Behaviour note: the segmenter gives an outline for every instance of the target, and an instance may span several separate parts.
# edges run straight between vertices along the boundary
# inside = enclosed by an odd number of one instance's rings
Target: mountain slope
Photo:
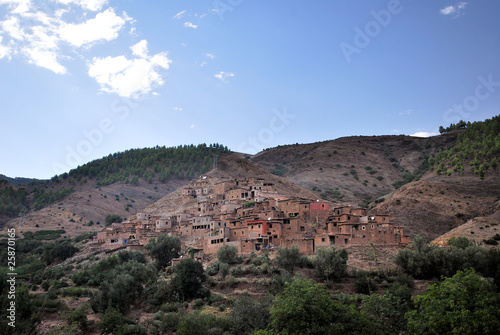
[[[208,176],[209,187],[213,187],[218,181],[232,179],[257,178],[261,178],[268,182],[273,183],[275,188],[278,193],[289,196],[306,198],[313,200],[318,198],[316,194],[284,178],[272,174],[262,169],[245,159],[238,157],[238,155],[228,155],[220,157],[218,162],[217,169],[213,169],[204,175]],[[159,200],[141,211],[145,213],[161,215],[166,214],[172,214],[181,212],[193,204],[183,204],[181,200],[182,189],[178,189]]]
[[[458,131],[447,134],[430,138],[421,138],[405,136],[360,136],[340,138],[336,140],[307,144],[301,144],[281,146],[261,152],[250,158],[252,162],[269,171],[280,175],[314,192],[323,198],[341,204],[348,203],[356,205],[360,204],[366,206],[371,200],[395,190],[394,182],[399,186],[404,179],[408,180],[426,170],[428,157],[440,149],[449,148],[455,143]]]
[[[209,170],[212,166],[214,152],[223,155],[229,153],[228,148],[218,144],[210,145],[201,144],[196,146],[188,145],[171,148],[160,147],[128,150],[124,152],[112,154],[84,165],[47,181],[41,181],[21,186],[13,186],[2,180],[0,184],[0,227],[14,225],[21,222],[17,215],[21,212],[26,213],[22,230],[59,229],[63,226],[70,236],[86,231],[93,231],[101,229],[106,215],[113,213],[126,218],[188,182],[194,177]]]

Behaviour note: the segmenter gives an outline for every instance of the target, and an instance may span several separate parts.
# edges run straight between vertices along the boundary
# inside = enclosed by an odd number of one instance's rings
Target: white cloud
[[[10,57],[11,51],[12,51],[10,47],[6,45],[1,45],[3,38],[4,37],[0,36],[0,59],[4,58],[11,59],[11,55]]]
[[[61,39],[76,47],[92,44],[100,40],[110,41],[115,39],[118,37],[118,33],[123,27],[129,18],[124,15],[126,18],[121,17],[116,15],[112,8],[110,8],[105,11],[97,14],[95,18],[87,20],[86,22],[79,24],[66,24],[60,28],[59,33]]]
[[[134,45],[129,48],[132,50],[133,55],[143,58],[146,58],[148,54],[148,42],[145,40],[141,40],[141,41]]]
[[[0,0],[0,5],[6,5],[11,9],[11,13],[19,14],[22,13],[29,11],[31,7],[31,1],[29,0]]]
[[[64,74],[67,72],[65,67],[60,64],[57,59],[57,53],[53,51],[41,48],[35,48],[26,48],[22,51],[30,58],[29,62],[41,67],[48,69],[52,71],[57,74]]]
[[[24,40],[24,32],[20,25],[20,19],[17,17],[13,17],[1,22],[0,25],[3,31],[4,31],[8,34],[13,38],[17,40]]]
[[[66,5],[74,4],[79,6],[83,8],[84,9],[92,11],[97,11],[101,10],[104,5],[108,3],[108,0],[51,0],[58,3]]]
[[[72,54],[68,55],[68,45],[77,52],[79,47],[88,49],[98,42],[107,42],[117,39],[126,25],[132,26],[130,30],[132,35],[135,29],[133,25],[135,21],[124,12],[117,15],[112,8],[103,9],[109,0],[51,0],[52,4],[33,6],[30,0],[0,0],[0,8],[6,9],[6,13],[0,20],[0,58],[9,60],[16,55],[26,57],[28,63],[45,68],[57,74],[65,74],[69,71],[60,61],[72,58]],[[88,61],[88,75],[96,80],[103,92],[117,93],[121,96],[129,97],[151,92],[154,88],[164,84],[163,78],[158,71],[168,69],[171,61],[167,57],[166,53],[160,53],[150,56],[148,52],[148,44],[146,40],[142,40],[130,47],[133,57],[129,60],[125,55],[114,57],[95,57]],[[89,11],[96,12],[94,17],[86,17]],[[64,13],[73,13],[71,22]]]
[[[191,124],[190,127],[191,129],[195,128],[196,125],[195,124]]]
[[[227,78],[232,77],[234,77],[234,73],[228,72],[227,73],[222,71],[217,74],[214,75],[214,77],[226,83],[228,82]]]
[[[147,56],[130,60],[124,56],[100,58],[94,57],[93,61],[89,66],[88,74],[100,84],[102,92],[115,93],[124,97],[135,97],[142,94],[148,93],[154,88],[164,84],[163,79],[156,69],[168,69],[171,61],[167,58],[165,53],[160,53],[151,57]]]
[[[184,23],[184,27],[196,29],[198,26],[188,21]]]
[[[410,135],[410,136],[417,137],[429,137],[434,136],[439,134],[432,132],[417,132],[415,133]]]
[[[204,61],[200,63],[200,67],[202,67],[206,65],[208,63]]]
[[[210,53],[206,53],[205,56],[209,58],[214,59],[215,58],[214,54]]]
[[[181,17],[185,14],[186,10],[184,10],[180,12],[173,16],[173,19],[178,19],[183,18]]]
[[[448,15],[455,14],[455,17],[461,16],[462,14],[462,10],[466,8],[465,7],[467,4],[467,2],[466,2],[460,1],[462,2],[458,2],[456,5],[452,5],[442,8],[439,12],[443,15]]]
[[[175,111],[181,111],[184,109],[181,107],[174,106],[173,109]]]

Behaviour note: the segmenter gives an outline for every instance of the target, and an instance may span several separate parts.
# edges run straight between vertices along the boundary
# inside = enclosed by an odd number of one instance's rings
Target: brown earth
[[[19,218],[4,219],[0,221],[1,233],[5,233],[9,227],[16,227],[18,232],[44,230],[51,230],[64,229],[67,233],[63,236],[72,237],[90,231],[98,231],[103,228],[106,214],[117,214],[124,218],[132,215],[188,182],[188,180],[180,179],[172,179],[165,183],[157,182],[150,184],[141,179],[139,185],[125,184],[121,182],[96,188],[93,182],[81,183],[73,186],[67,182],[56,183],[48,182],[43,188],[47,191],[54,192],[64,188],[74,187],[75,191],[60,201],[51,204],[37,211],[32,210],[27,213],[22,226]],[[34,188],[29,186],[22,186],[30,191]],[[94,225],[89,225],[91,220]]]

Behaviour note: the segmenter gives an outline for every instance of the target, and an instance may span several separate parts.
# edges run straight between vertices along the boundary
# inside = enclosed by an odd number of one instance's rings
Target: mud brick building
[[[272,184],[261,178],[233,179],[228,178],[213,180],[209,177],[200,177],[183,188],[181,194],[182,210],[176,208],[174,213],[163,213],[159,215],[140,213],[121,224],[116,224],[98,233],[94,240],[105,249],[124,248],[142,249],[150,239],[164,233],[180,237],[186,247],[194,248],[204,255],[216,254],[222,245],[231,245],[237,247],[240,254],[248,254],[252,252],[296,245],[302,253],[310,255],[315,253],[318,249],[332,246],[345,247],[360,245],[376,245],[403,246],[411,241],[404,235],[403,227],[392,224],[388,215],[370,214],[364,208],[349,206],[341,206],[332,208],[330,203],[321,200],[289,197],[279,194]]]

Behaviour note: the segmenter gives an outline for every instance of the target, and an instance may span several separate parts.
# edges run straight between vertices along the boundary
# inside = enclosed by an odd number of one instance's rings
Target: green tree
[[[290,272],[293,273],[294,268],[301,264],[301,255],[298,246],[292,244],[291,248],[287,248],[279,247],[277,252],[276,259],[278,266],[281,267]]]
[[[118,333],[122,329],[124,325],[133,323],[126,318],[117,310],[112,308],[108,308],[102,315],[99,324],[98,322],[98,327],[102,334],[111,334]]]
[[[296,279],[286,287],[282,294],[277,296],[270,310],[271,316],[271,327],[276,331],[284,331],[288,334],[317,334],[319,335],[328,334],[334,321],[335,309],[334,303],[329,294],[323,287],[313,281],[301,279]]]
[[[232,329],[235,334],[241,334],[243,335],[252,333],[253,331],[266,328],[270,320],[270,315],[269,308],[272,302],[271,298],[267,296],[262,297],[258,300],[248,296],[243,296],[235,301],[231,309],[230,315],[232,323]]]
[[[408,331],[412,334],[497,334],[500,327],[500,295],[496,293],[492,281],[481,276],[471,269],[464,272],[459,271],[452,278],[448,278],[440,284],[435,284],[428,288],[425,293],[416,299],[416,309],[408,313]]]
[[[390,289],[385,291],[383,295],[374,294],[363,297],[361,309],[362,318],[368,321],[363,333],[368,333],[368,328],[378,335],[406,334],[406,326],[405,313],[409,311],[412,307],[411,296],[411,291],[409,287],[396,282]]]
[[[202,283],[206,280],[206,276],[204,272],[202,264],[190,258],[185,258],[178,264],[174,268],[175,276],[172,278],[171,283],[173,289],[178,295],[179,299],[185,301],[196,297],[202,287]]]
[[[174,258],[178,257],[181,250],[181,243],[179,238],[175,236],[169,236],[166,232],[165,234],[159,235],[157,239],[154,238],[150,239],[148,243],[144,248],[148,251],[152,258],[156,260],[156,265],[159,270],[169,265],[170,261]]]
[[[153,266],[140,263],[133,261],[129,261],[117,266],[111,273],[110,277],[101,283],[98,290],[91,298],[90,302],[94,311],[104,311],[110,307],[119,309],[122,312],[126,312],[130,306],[139,304],[144,294],[144,286],[150,286],[156,281],[156,271]]]
[[[237,262],[237,257],[238,251],[236,247],[234,246],[224,245],[218,250],[217,254],[218,260],[222,263],[233,264]]]
[[[347,265],[346,264],[348,257],[348,255],[345,249],[337,249],[333,246],[329,248],[322,248],[317,251],[316,256],[313,262],[316,270],[316,275],[321,278],[328,280],[340,280],[340,278],[346,274]]]
[[[114,223],[120,223],[124,220],[119,216],[121,215],[115,214],[107,214],[105,218],[105,226],[109,226]]]

